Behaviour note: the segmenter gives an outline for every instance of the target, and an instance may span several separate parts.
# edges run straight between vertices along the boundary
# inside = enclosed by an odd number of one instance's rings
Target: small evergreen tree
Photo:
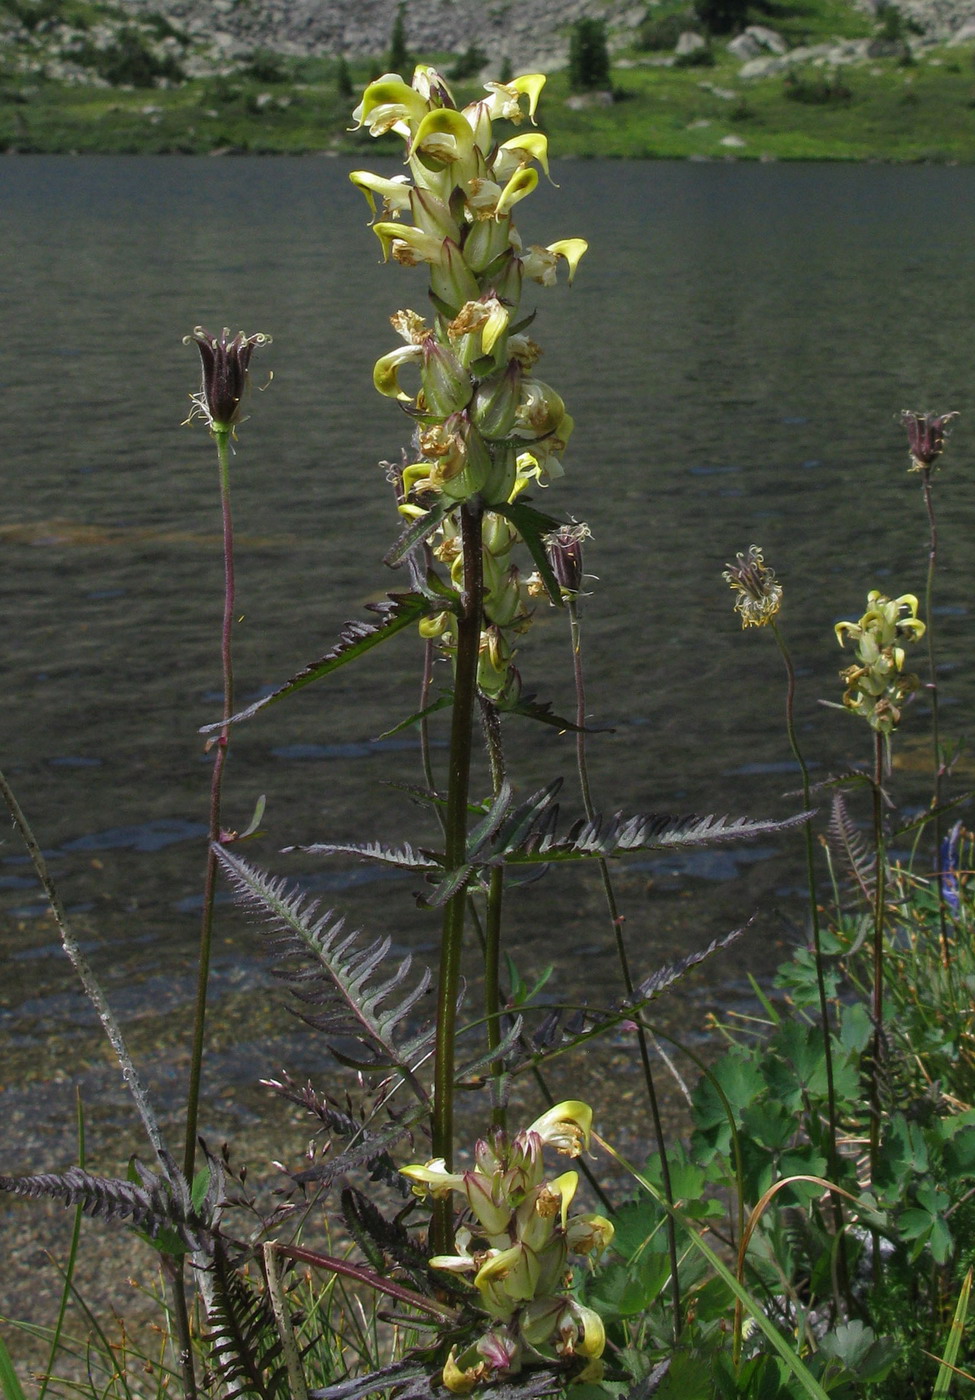
[[[335,80],[338,95],[344,99],[351,99],[354,94],[354,87],[348,64],[344,56],[339,56],[337,62]]]
[[[569,55],[569,76],[570,86],[573,91],[607,90],[611,87],[610,64],[604,21],[592,18],[581,18],[573,24]]]
[[[748,22],[749,0],[695,0],[694,9],[697,16],[708,32],[717,35],[729,34],[743,30]]]
[[[387,71],[393,73],[399,73],[408,78],[408,70],[412,65],[412,60],[407,48],[404,15],[405,5],[400,2],[391,32]]]

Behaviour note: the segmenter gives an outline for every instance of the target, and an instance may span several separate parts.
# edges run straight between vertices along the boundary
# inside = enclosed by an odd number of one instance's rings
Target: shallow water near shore
[[[209,782],[200,725],[217,717],[222,574],[214,453],[202,429],[179,427],[199,371],[179,338],[198,323],[269,332],[276,343],[254,360],[255,392],[233,466],[238,558],[237,698],[248,703],[329,649],[342,622],[401,581],[379,562],[398,528],[379,461],[399,458],[407,421],[371,388],[372,362],[395,342],[386,318],[408,303],[424,310],[421,276],[383,265],[344,160],[34,159],[8,160],[0,226],[9,286],[0,386],[6,426],[3,600],[7,620],[3,764],[48,856],[77,930],[120,1013],[167,1116],[183,1102]],[[784,816],[799,806],[784,728],[782,663],[768,634],[740,632],[720,570],[737,551],[759,543],[787,588],[782,625],[800,668],[799,727],[816,778],[871,755],[866,729],[817,701],[840,699],[834,620],[860,616],[869,587],[923,593],[927,535],[917,478],[910,475],[899,409],[962,410],[938,483],[942,561],[936,600],[945,730],[961,738],[974,694],[968,630],[973,513],[968,416],[975,171],[965,169],[603,164],[565,163],[519,220],[527,242],[582,234],[592,244],[573,289],[538,290],[540,373],[561,391],[578,427],[546,508],[591,523],[584,633],[594,794],[603,809]],[[422,780],[413,737],[378,738],[417,706],[419,646],[406,635],[235,733],[224,802],[227,823],[244,828],[261,792],[269,807],[251,856],[422,962],[435,959],[439,931],[414,902],[415,883],[352,862],[280,855],[281,847],[328,839],[433,839],[428,815],[402,787]],[[0,992],[1,1110],[9,1115],[4,1171],[63,1166],[73,1155],[72,1082],[80,1078],[93,1113],[93,1158],[115,1169],[131,1113],[90,1011],[74,984],[25,858],[12,835],[0,849],[4,982]],[[799,838],[625,863],[619,885],[638,977],[758,915],[751,932],[660,1005],[661,1021],[699,1039],[709,1011],[746,1003],[749,971],[765,977],[803,928]],[[205,1132],[249,1137],[266,1108],[257,1080],[280,1070],[322,1078],[328,1057],[279,1007],[256,928],[223,896],[218,917]],[[511,952],[527,977],[555,963],[546,998],[598,1005],[619,995],[608,924],[594,880],[573,870],[511,892]],[[564,773],[566,820],[577,814],[571,737],[511,719],[511,771],[522,794]],[[526,689],[573,713],[565,619],[542,608],[519,656]],[[596,1098],[612,1075],[619,1130],[632,1133],[624,1037],[561,1081]],[[929,796],[923,699],[896,744],[895,800],[922,804]]]

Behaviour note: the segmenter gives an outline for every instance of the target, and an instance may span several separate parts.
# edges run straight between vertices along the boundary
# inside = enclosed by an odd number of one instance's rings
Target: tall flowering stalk
[[[937,676],[933,619],[933,597],[938,548],[938,534],[933,495],[933,472],[945,447],[948,426],[958,415],[954,413],[939,415],[905,411],[900,416],[908,436],[911,465],[909,470],[920,475],[929,531],[928,565],[925,589],[925,615],[927,619],[928,683],[931,705],[933,761],[934,774],[932,799],[935,839],[935,868],[938,897],[939,930],[943,963],[946,969],[950,967],[950,948],[948,939],[942,853],[944,834],[941,814],[943,778],[945,774],[945,755],[942,749],[940,733],[940,698]]]
[[[812,815],[811,785],[808,766],[799,743],[795,721],[796,673],[791,654],[777,622],[784,598],[784,589],[758,546],[752,545],[727,566],[722,576],[736,595],[734,606],[741,619],[742,628],[769,627],[773,633],[785,666],[787,681],[785,713],[789,744],[801,774],[803,810]],[[804,829],[808,898],[822,1033],[827,1092],[827,1110],[829,1118],[828,1169],[831,1180],[836,1181],[838,1174],[837,1136],[838,1128],[832,1038],[832,1025],[828,1003],[815,865],[815,846],[811,823],[806,822]],[[847,1289],[842,1200],[835,1192],[832,1197],[834,1219],[840,1244],[839,1262],[841,1287]]]
[[[225,580],[221,643],[223,686],[222,726],[212,743],[216,750],[212,769],[207,858],[204,886],[193,1037],[185,1130],[184,1175],[191,1182],[194,1172],[217,867],[215,847],[222,837],[221,808],[222,783],[229,745],[229,723],[234,707],[232,635],[236,591],[233,524],[230,490],[231,441],[242,418],[243,399],[248,385],[249,364],[254,349],[270,343],[270,337],[260,333],[249,336],[240,331],[232,339],[226,327],[218,337],[199,326],[183,342],[196,344],[201,358],[202,379],[200,391],[191,396],[192,407],[187,422],[199,416],[207,424],[217,450],[223,541]]]
[[[459,110],[440,73],[421,64],[408,84],[399,74],[387,74],[368,86],[353,118],[375,137],[393,131],[405,141],[407,174],[389,179],[361,170],[350,175],[378,217],[373,227],[387,261],[429,267],[430,319],[408,308],[390,318],[402,344],[378,360],[373,375],[377,391],[399,402],[415,423],[414,459],[403,468],[399,509],[407,522],[406,542],[428,541],[434,556],[448,568],[452,588],[441,613],[424,619],[420,632],[436,642],[454,672],[445,827],[445,864],[448,871],[460,870],[466,855],[474,719],[479,698],[499,709],[517,702],[521,682],[515,663],[518,636],[531,621],[526,589],[511,554],[522,538],[539,554],[538,517],[517,499],[530,483],[544,485],[563,474],[560,459],[573,427],[559,393],[533,373],[540,349],[524,332],[528,320],[519,312],[524,281],[552,284],[563,262],[571,279],[587,244],[578,238],[525,249],[513,223],[512,209],[538,186],[539,167],[548,174],[547,139],[535,130],[498,142],[493,123],[533,120],[544,76],[529,75],[486,85],[487,96]],[[467,894],[462,882],[444,906],[438,995],[432,1150],[449,1168],[452,1161],[456,1017]],[[451,1241],[449,1198],[435,1200],[432,1237],[438,1254],[449,1253]],[[420,383],[411,392],[403,382],[411,371]],[[492,882],[491,899],[501,901],[500,879]],[[496,1023],[500,1005],[488,1008],[488,1024]]]
[[[886,898],[886,847],[883,819],[883,780],[890,767],[890,738],[900,723],[903,703],[920,684],[918,676],[905,670],[905,645],[918,641],[925,634],[925,624],[917,617],[918,599],[909,593],[892,600],[874,589],[868,594],[866,611],[857,622],[840,621],[835,627],[835,634],[841,646],[850,641],[855,644],[857,661],[839,674],[846,686],[842,704],[852,713],[866,720],[873,730],[875,759],[872,789],[876,879],[873,916],[873,961],[872,1016],[874,1027],[870,1083],[871,1107],[870,1164],[872,1181],[876,1174],[879,1146],[880,1110],[879,1096],[880,1064],[883,1052],[884,934]],[[879,1252],[875,1240],[874,1269],[879,1270]]]

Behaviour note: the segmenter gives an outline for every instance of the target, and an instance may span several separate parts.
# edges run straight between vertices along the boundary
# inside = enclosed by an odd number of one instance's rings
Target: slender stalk
[[[884,934],[886,895],[886,856],[883,821],[883,778],[885,773],[886,737],[878,732],[875,736],[875,766],[873,788],[873,819],[876,866],[876,882],[873,917],[873,962],[872,1017],[874,1027],[870,1081],[870,1131],[869,1154],[871,1185],[875,1180],[878,1162],[880,1131],[880,1066],[883,1053],[884,969]],[[879,1249],[875,1239],[874,1258],[875,1277],[879,1275]]]
[[[217,872],[217,863],[214,847],[221,837],[221,792],[229,741],[229,719],[233,712],[232,638],[235,598],[234,544],[230,492],[230,429],[214,425],[212,431],[217,447],[224,553],[224,603],[221,640],[221,654],[223,678],[223,726],[215,742],[216,750],[212,772],[209,821],[197,977],[184,1148],[184,1174],[188,1183],[192,1182],[195,1166],[198,1121]]]
[[[484,993],[487,1041],[490,1050],[496,1050],[502,1039],[501,1013],[502,1005],[500,983],[501,937],[505,871],[503,865],[493,867],[489,875],[485,914],[484,943]],[[500,719],[496,708],[482,698],[481,711],[491,769],[493,796],[497,796],[506,778]],[[497,1093],[492,1108],[492,1126],[503,1129],[506,1125],[506,1108]],[[504,1064],[498,1059],[492,1063],[491,1072],[498,1089],[504,1074]]]
[[[447,870],[455,870],[464,862],[467,841],[469,788],[483,597],[482,552],[482,507],[477,499],[463,503],[461,512],[464,570],[464,591],[458,618],[445,831],[445,858]],[[432,1132],[434,1157],[442,1157],[450,1168],[453,1158],[453,1127],[456,1015],[467,896],[463,886],[446,902],[443,919],[437,1002],[437,1017]],[[431,1231],[432,1250],[435,1255],[452,1252],[452,1213],[449,1198],[434,1201]]]
[[[85,993],[97,1014],[121,1069],[123,1079],[132,1097],[163,1174],[175,1186],[179,1180],[179,1170],[163,1139],[161,1130],[146,1089],[104,992],[85,955],[70,929],[61,898],[33,832],[4,774],[0,771],[0,791],[28,852],[35,872],[44,890],[59,930],[65,952],[73,966]],[[181,1274],[179,1280],[170,1277],[173,1297],[173,1308],[180,1345],[180,1360],[185,1400],[193,1400],[198,1393],[192,1351],[189,1345],[190,1329],[185,1289]],[[66,1277],[72,1290],[71,1277],[69,1272]]]
[[[586,714],[585,682],[582,662],[581,631],[576,598],[570,595],[565,601],[569,617],[576,699],[576,759],[583,805],[588,820],[592,821],[595,815],[588,769],[585,726]],[[642,1024],[637,1023],[636,1030],[642,1068],[661,1167],[661,1177],[665,1199],[672,1208],[674,1201],[665,1137],[650,1057],[648,1036]],[[623,931],[624,917],[620,912],[607,862],[601,856],[597,861],[626,995],[632,1001],[635,993]],[[675,1345],[679,1340],[682,1324],[682,1302],[679,1278],[676,1224],[672,1215],[667,1215],[668,1249],[671,1273],[670,1281]]]
[[[37,1399],[44,1400],[53,1375],[55,1362],[59,1352],[65,1317],[71,1297],[71,1292],[76,1266],[83,1214],[83,1209],[80,1203],[75,1209],[73,1225],[67,1260],[64,1269],[64,1279],[58,1313],[48,1352],[48,1358]],[[76,1111],[78,1150],[78,1167],[86,1169],[86,1137],[84,1111],[80,1090],[76,1088]]]
[[[839,1127],[836,1118],[836,1089],[832,1051],[832,1025],[827,994],[827,976],[822,955],[822,934],[820,926],[820,905],[815,888],[815,848],[813,838],[813,823],[806,821],[803,830],[805,841],[805,876],[810,894],[810,919],[813,930],[813,954],[815,962],[815,984],[820,1002],[820,1020],[822,1027],[822,1052],[827,1073],[827,1111],[829,1118],[829,1138],[827,1156],[829,1179],[834,1183],[839,1174],[839,1156],[835,1145]],[[789,744],[803,781],[803,812],[813,812],[810,778],[796,730],[796,672],[790,652],[773,616],[770,623],[786,669],[786,730],[789,735]],[[835,1228],[839,1243],[839,1276],[849,1300],[849,1280],[846,1268],[846,1236],[843,1227],[843,1202],[835,1192],[831,1197]]]
[[[45,892],[61,937],[62,945],[78,977],[84,991],[96,1012],[119,1064],[125,1084],[133,1098],[148,1139],[165,1176],[173,1182],[178,1178],[178,1169],[163,1139],[160,1125],[150,1102],[147,1091],[126,1044],[121,1028],[86,956],[70,928],[61,898],[33,832],[4,774],[0,771],[0,791],[27,850],[35,873]]]
[[[931,703],[931,725],[933,756],[933,791],[932,798],[935,838],[935,871],[938,899],[939,932],[943,967],[948,971],[951,961],[944,894],[944,876],[941,853],[944,836],[941,812],[943,779],[945,770],[941,746],[939,716],[939,692],[937,678],[933,613],[933,597],[938,545],[937,523],[934,508],[930,466],[925,466],[922,473],[922,489],[929,526],[929,550],[925,592],[925,615],[929,676],[928,686]]]

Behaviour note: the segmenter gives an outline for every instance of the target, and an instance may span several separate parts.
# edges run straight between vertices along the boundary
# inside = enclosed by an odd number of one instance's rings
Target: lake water
[[[423,297],[421,276],[383,265],[344,160],[83,159],[30,157],[3,161],[0,233],[5,285],[2,366],[4,692],[2,761],[47,852],[69,908],[162,1091],[181,1096],[208,794],[207,762],[196,727],[218,716],[221,567],[215,456],[203,429],[179,426],[198,378],[196,352],[179,342],[198,323],[272,333],[275,344],[253,361],[258,385],[233,469],[239,555],[238,693],[251,698],[326,651],[342,622],[399,581],[379,561],[398,528],[377,461],[398,456],[407,422],[371,388],[372,362],[394,344],[388,314]],[[596,802],[607,809],[783,815],[797,807],[783,723],[783,668],[770,635],[740,632],[720,570],[736,552],[759,543],[787,588],[782,624],[800,667],[799,729],[818,776],[870,755],[865,728],[817,701],[840,698],[834,620],[860,616],[869,587],[923,593],[927,538],[917,478],[909,476],[900,409],[963,411],[937,484],[942,530],[937,616],[948,732],[964,734],[974,693],[968,610],[972,584],[971,347],[975,173],[972,168],[573,163],[554,168],[557,183],[518,208],[527,241],[582,235],[592,244],[574,287],[538,292],[541,373],[562,392],[578,426],[547,507],[590,522],[593,595],[584,605],[590,712],[613,732],[591,740]],[[250,853],[280,873],[297,873],[364,926],[429,955],[437,930],[413,906],[410,881],[375,880],[372,869],[278,855],[291,842],[419,834],[428,820],[395,784],[421,781],[411,738],[371,742],[416,706],[419,647],[406,637],[238,730],[227,774],[226,821],[243,827],[260,792],[268,795],[267,834]],[[708,1010],[743,996],[745,971],[770,969],[802,920],[799,841],[729,849],[682,863],[636,860],[620,875],[638,975],[761,912],[749,941],[694,982],[672,1017],[694,1032]],[[7,1083],[106,1067],[14,837],[0,849],[4,979],[0,1005]],[[270,1007],[257,932],[229,905],[220,909],[215,975],[213,1080],[243,1106],[245,1085],[285,1062],[301,1074],[321,1053],[288,1036],[267,1048],[281,1015]],[[571,1000],[615,995],[606,923],[595,886],[577,874],[553,876],[510,899],[513,947],[526,974],[554,961],[553,994]],[[525,684],[565,714],[573,707],[564,620],[543,608],[520,656]],[[513,720],[512,767],[522,792],[572,770],[571,740]],[[905,724],[893,791],[900,802],[926,799],[922,721]]]

